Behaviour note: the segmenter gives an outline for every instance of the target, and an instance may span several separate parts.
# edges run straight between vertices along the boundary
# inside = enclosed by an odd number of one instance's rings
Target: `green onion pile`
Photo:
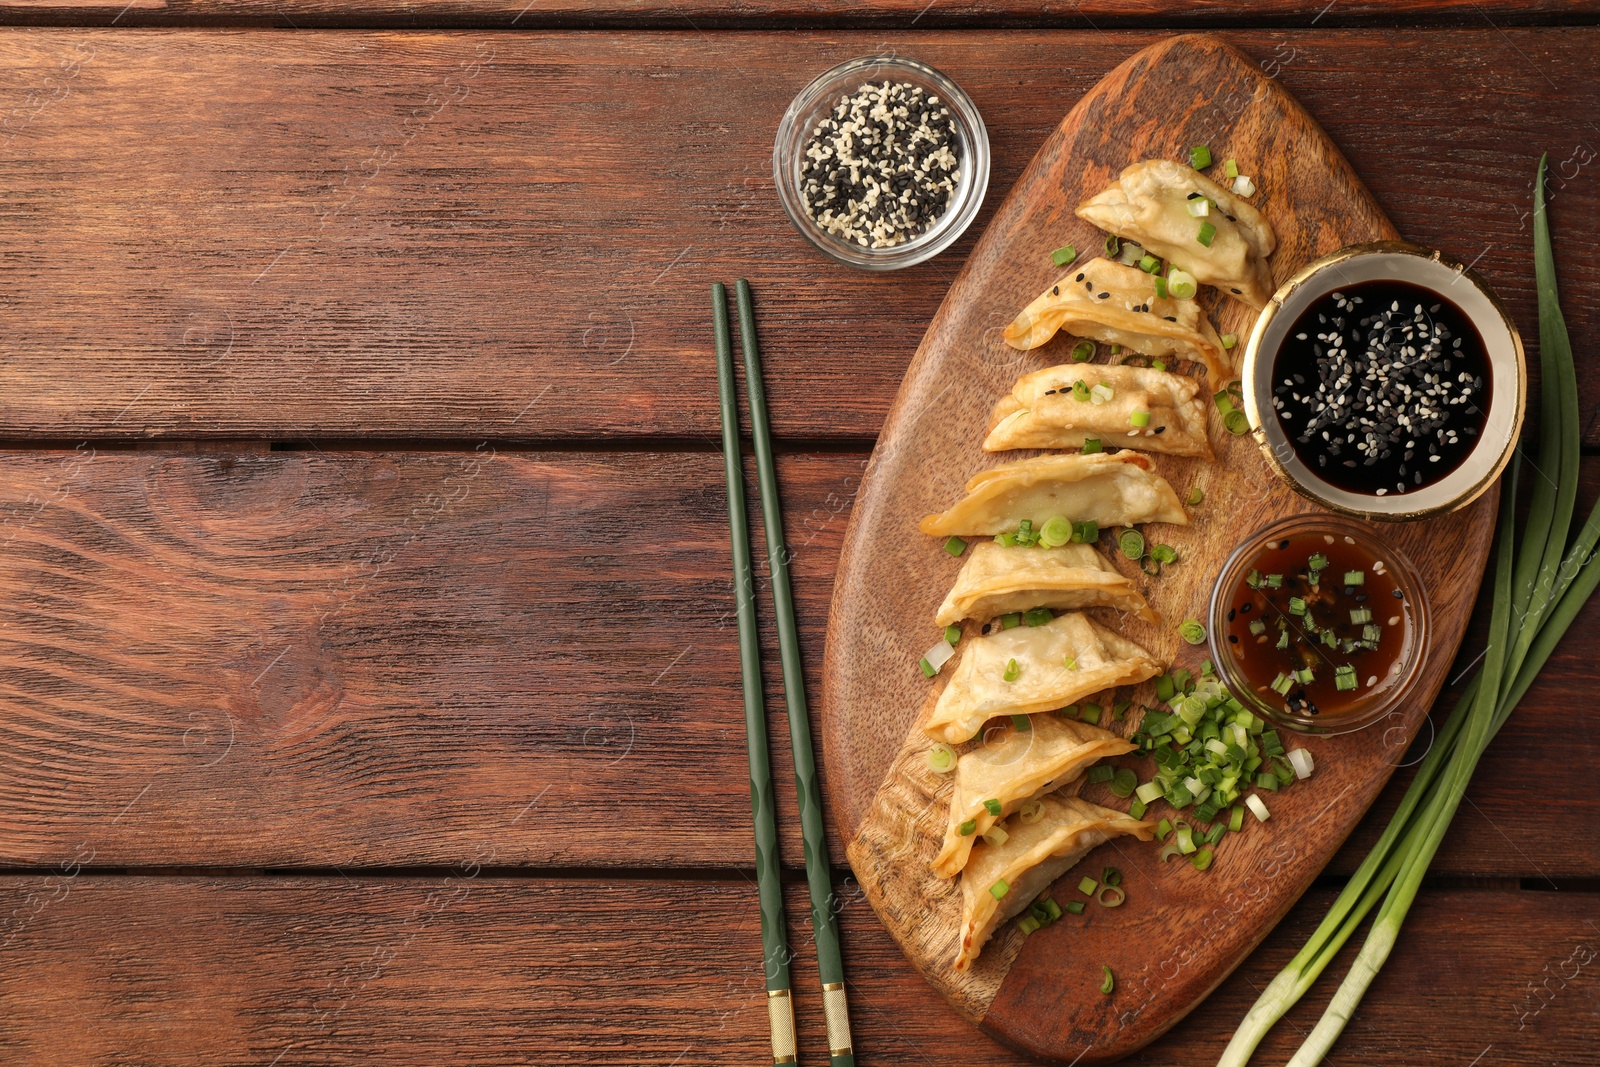
[[[1378,911],[1361,951],[1319,1022],[1290,1061],[1290,1067],[1309,1067],[1322,1062],[1391,952],[1401,927],[1480,758],[1600,580],[1596,549],[1600,539],[1600,503],[1575,536],[1570,538],[1581,458],[1578,394],[1570,343],[1559,305],[1544,191],[1546,161],[1541,158],[1535,193],[1534,259],[1538,294],[1542,381],[1537,469],[1526,525],[1519,533],[1513,529],[1521,451],[1510,466],[1502,492],[1488,645],[1481,666],[1443,725],[1387,828],[1302,950],[1265,990],[1247,1014],[1219,1062],[1219,1067],[1242,1067],[1268,1031],[1306,991],[1374,907]]]
[[[1149,806],[1162,799],[1178,812],[1190,808],[1198,826],[1183,818],[1160,819],[1156,835],[1165,843],[1161,856],[1164,861],[1186,855],[1197,870],[1208,870],[1214,857],[1213,849],[1227,833],[1242,832],[1246,810],[1259,822],[1271,817],[1268,807],[1253,789],[1274,792],[1310,775],[1315,765],[1306,749],[1286,750],[1279,734],[1235,699],[1214,675],[1208,660],[1198,681],[1185,669],[1155,679],[1156,695],[1170,710],[1147,708],[1132,741],[1155,759],[1156,776],[1132,790],[1136,798],[1129,812],[1135,818],[1143,818]]]

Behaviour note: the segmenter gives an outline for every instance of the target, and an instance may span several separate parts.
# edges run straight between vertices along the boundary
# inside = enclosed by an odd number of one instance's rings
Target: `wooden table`
[[[770,188],[769,143],[782,108],[811,75],[846,57],[889,46],[947,70],[976,98],[994,138],[991,208],[1073,100],[1108,69],[1173,26],[1215,25],[1297,95],[1339,143],[1405,235],[1477,264],[1533,333],[1530,195],[1536,152],[1551,152],[1554,219],[1590,448],[1600,443],[1600,238],[1600,32],[1594,0],[1167,4],[1163,1],[886,0],[839,15],[817,0],[554,0],[245,0],[15,0],[0,3],[0,439],[0,865],[0,1062],[7,1064],[724,1064],[766,1061],[765,1022],[706,285],[747,275],[758,289],[806,656],[816,671],[835,556],[864,463],[907,360],[972,241],[904,273],[872,277],[824,263],[790,231]],[[1593,697],[1599,605],[1587,611],[1485,760],[1391,963],[1334,1053],[1333,1064],[1600,1062],[1600,844],[1592,830],[1600,735]],[[856,1039],[863,1063],[1021,1063],[968,1028],[914,975],[855,892],[834,839]],[[1257,989],[1307,933],[1397,798],[1403,771],[1348,847],[1259,953],[1140,1062],[1210,1064]],[[793,928],[803,1056],[818,1063],[823,1033],[807,928]],[[776,756],[792,916],[804,916],[789,770]],[[1289,1017],[1260,1062],[1280,1061],[1320,1010],[1326,989]],[[1589,461],[1583,507],[1600,487],[1600,456]]]

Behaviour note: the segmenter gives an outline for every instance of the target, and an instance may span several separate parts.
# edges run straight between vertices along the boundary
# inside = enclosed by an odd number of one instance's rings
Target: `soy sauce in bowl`
[[[1298,458],[1327,482],[1349,492],[1380,496],[1405,493],[1436,483],[1456,471],[1471,453],[1486,422],[1492,375],[1483,340],[1464,311],[1439,293],[1405,281],[1379,279],[1333,290],[1309,305],[1293,323],[1273,365],[1272,405]]]

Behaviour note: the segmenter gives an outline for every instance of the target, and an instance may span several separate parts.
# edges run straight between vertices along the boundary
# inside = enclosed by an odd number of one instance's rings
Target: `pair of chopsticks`
[[[855,1067],[835,917],[836,903],[832,886],[789,577],[788,565],[750,287],[743,278],[735,284],[756,462],[794,763],[813,927],[832,1067]],[[711,285],[736,602],[736,609],[756,844],[756,866],[774,1064],[797,1064],[797,1056],[777,834],[754,599],[754,582],[747,529],[738,414],[725,285]]]

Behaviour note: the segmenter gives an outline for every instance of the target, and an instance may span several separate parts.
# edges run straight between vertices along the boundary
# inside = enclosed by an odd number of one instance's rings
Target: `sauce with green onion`
[[[1295,713],[1332,721],[1400,682],[1415,625],[1411,591],[1402,587],[1398,573],[1349,536],[1307,532],[1272,540],[1259,551],[1230,595],[1226,617],[1226,648],[1240,672],[1263,701]]]

